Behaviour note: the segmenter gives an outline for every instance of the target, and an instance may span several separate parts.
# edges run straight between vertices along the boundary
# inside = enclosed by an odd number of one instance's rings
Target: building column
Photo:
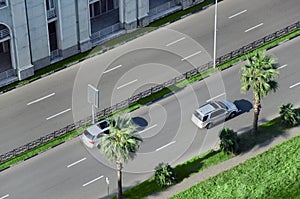
[[[203,2],[205,0],[175,0],[178,1],[179,4],[179,1],[182,7],[182,11],[183,10],[187,9],[193,6]]]
[[[14,49],[15,56],[14,57],[16,65],[17,72],[19,80],[21,80],[29,77],[34,75],[34,67],[31,63],[30,47],[28,30],[27,21],[26,17],[19,17],[22,16],[26,16],[26,9],[25,5],[24,0],[12,0],[14,1],[10,1],[11,5],[12,26],[12,34],[13,34],[12,38],[14,42],[14,46],[12,46]]]
[[[120,21],[122,24],[123,28],[127,30],[131,30],[137,28],[137,6],[138,0],[119,0],[119,13]]]
[[[90,40],[90,31],[91,33],[90,26],[89,6],[89,0],[77,0],[75,1],[76,5],[77,19],[78,40],[81,53],[89,50],[92,48],[92,44]]]
[[[149,25],[149,15],[148,17],[149,9],[149,1],[151,0],[137,0],[137,18],[139,26],[144,27],[148,25]]]

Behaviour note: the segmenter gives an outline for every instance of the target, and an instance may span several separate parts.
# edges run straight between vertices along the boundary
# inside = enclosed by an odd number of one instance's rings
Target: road
[[[136,123],[143,128],[139,133],[144,139],[136,158],[124,166],[124,187],[127,188],[144,180],[151,175],[154,167],[161,162],[167,162],[174,165],[216,146],[218,131],[225,126],[240,132],[250,127],[253,115],[253,111],[251,107],[252,93],[240,94],[240,67],[245,63],[240,63],[203,81],[196,82],[170,96],[135,111],[131,115]],[[105,198],[108,193],[105,178],[108,177],[110,182],[109,187],[110,193],[116,192],[116,174],[113,168],[113,164],[109,163],[97,150],[91,150],[84,147],[78,138],[76,138],[0,173],[0,198],[30,199],[35,198],[53,199],[60,198],[66,199],[97,198]],[[278,81],[280,86],[277,92],[271,94],[263,100],[260,122],[266,121],[278,115],[278,108],[281,104],[291,102],[296,106],[300,106],[299,66],[300,62],[296,55],[300,48],[300,38],[297,38],[267,52],[278,59],[280,68],[280,75]],[[196,107],[211,99],[225,99],[225,98],[235,102],[243,112],[241,114],[225,123],[208,130],[199,130],[191,121],[191,115]],[[210,84],[216,81],[221,81],[225,92],[217,95],[211,95],[210,90],[215,90],[215,85]]]
[[[92,84],[100,89],[101,109],[124,99],[140,91],[162,82],[174,76],[210,61],[212,56],[213,36],[213,15],[214,7],[212,6],[207,9],[134,40],[98,56],[92,58],[59,72],[7,93],[0,95],[0,124],[1,128],[0,135],[0,154],[4,153],[63,127],[90,114],[90,107],[87,103],[87,84]],[[227,0],[219,3],[218,42],[217,56],[221,55],[264,36],[299,20],[300,16],[299,12],[300,6],[298,0],[288,0],[283,3],[279,0],[266,0],[262,1],[256,0],[249,1],[245,0],[240,0],[238,4],[233,0]],[[220,91],[212,89],[210,92],[212,96]]]

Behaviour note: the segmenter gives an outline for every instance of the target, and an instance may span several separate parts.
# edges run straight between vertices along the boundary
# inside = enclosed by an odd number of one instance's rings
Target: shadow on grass
[[[175,170],[177,174],[178,180],[178,182],[180,182],[194,173],[198,173],[199,171],[203,166],[203,161],[214,156],[220,152],[215,151],[211,151],[211,152],[202,157],[198,159],[193,160],[195,161],[190,161],[177,166],[176,166]]]
[[[269,145],[273,140],[273,138],[280,136],[286,136],[285,131],[290,128],[282,124],[281,119],[278,117],[263,124],[259,126],[257,135],[255,137],[252,133],[251,130],[239,135],[239,149],[240,153],[245,153],[249,151],[255,147],[261,147]]]

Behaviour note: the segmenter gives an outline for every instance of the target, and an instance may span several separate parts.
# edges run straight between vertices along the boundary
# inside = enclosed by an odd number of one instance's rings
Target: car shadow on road
[[[250,111],[253,107],[252,103],[250,101],[243,99],[239,99],[241,100],[235,100],[233,103],[235,104],[239,111],[237,114],[238,115],[240,115],[246,112],[250,112]]]
[[[148,125],[148,121],[145,119],[141,117],[133,117],[132,119],[132,123],[136,126],[137,130],[136,128],[137,131],[141,131],[145,129]]]

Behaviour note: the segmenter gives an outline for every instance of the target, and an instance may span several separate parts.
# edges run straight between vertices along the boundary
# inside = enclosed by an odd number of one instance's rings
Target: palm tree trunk
[[[118,197],[116,198],[120,199],[123,199],[122,188],[122,163],[120,161],[116,161],[117,171],[117,181],[118,193]]]
[[[258,119],[261,107],[260,101],[259,100],[255,100],[254,103],[254,112],[253,127],[252,134],[255,136],[257,134],[258,128]]]

